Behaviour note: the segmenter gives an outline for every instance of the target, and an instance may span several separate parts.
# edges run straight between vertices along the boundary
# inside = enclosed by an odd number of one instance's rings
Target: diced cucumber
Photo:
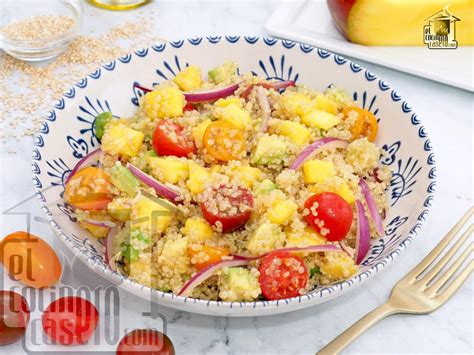
[[[112,120],[113,116],[111,112],[103,112],[96,116],[93,125],[94,132],[99,141],[101,140],[104,134],[106,125]]]
[[[133,197],[138,191],[139,187],[139,182],[137,178],[126,168],[120,165],[115,165],[111,170],[110,179],[113,185],[117,187],[120,191],[124,192]]]
[[[266,179],[257,185],[257,186],[255,190],[256,194],[261,195],[269,194],[269,193],[277,188],[277,186],[271,180],[267,179]]]
[[[210,81],[216,84],[222,83],[223,82],[228,78],[237,73],[237,64],[233,62],[226,62],[222,65],[214,68],[208,71],[208,77]]]

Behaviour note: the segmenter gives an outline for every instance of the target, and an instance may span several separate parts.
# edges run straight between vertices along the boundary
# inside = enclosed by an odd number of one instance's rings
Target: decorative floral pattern
[[[104,65],[83,79],[67,92],[54,106],[36,136],[32,167],[34,185],[41,204],[53,228],[80,259],[86,261],[91,268],[104,275],[113,282],[142,297],[149,297],[150,292],[156,293],[165,304],[182,308],[185,303],[190,310],[211,314],[228,315],[245,314],[250,315],[278,313],[300,304],[299,308],[318,303],[346,292],[354,285],[363,282],[390,263],[400,253],[418,232],[432,202],[436,176],[435,161],[431,145],[424,128],[410,106],[386,83],[359,65],[328,51],[297,43],[269,38],[231,36],[217,37],[195,38],[156,45],[121,57]],[[336,74],[349,80],[354,87],[353,98],[381,119],[382,133],[379,143],[386,152],[381,163],[391,167],[393,174],[389,194],[393,208],[389,210],[386,223],[386,235],[372,242],[370,253],[361,266],[359,273],[350,279],[334,285],[318,288],[304,296],[278,301],[234,302],[230,303],[191,299],[153,290],[138,284],[109,269],[103,260],[101,244],[78,227],[71,207],[61,201],[65,180],[76,162],[97,146],[98,141],[94,133],[94,118],[98,113],[111,110],[112,104],[117,115],[130,104],[130,98],[124,99],[122,90],[118,97],[97,97],[93,89],[100,82],[106,82],[114,76],[121,75],[130,67],[140,68],[139,72],[151,69],[147,74],[130,80],[124,84],[129,89],[135,80],[160,82],[177,74],[188,62],[182,58],[192,58],[193,50],[202,47],[207,54],[211,50],[218,55],[220,47],[227,58],[231,49],[245,54],[238,63],[247,62],[245,70],[252,70],[268,78],[279,80],[300,80],[313,86],[325,87]],[[312,76],[305,68],[311,66],[311,74],[318,65],[324,66],[331,76],[326,75],[326,79]],[[131,101],[136,106],[142,92],[135,89]],[[215,65],[214,59],[206,56],[209,66]],[[414,129],[417,139],[401,132],[412,133]],[[394,128],[385,134],[384,127]],[[78,119],[71,122],[71,116]],[[104,89],[94,89],[100,93]],[[397,123],[390,123],[397,118]]]

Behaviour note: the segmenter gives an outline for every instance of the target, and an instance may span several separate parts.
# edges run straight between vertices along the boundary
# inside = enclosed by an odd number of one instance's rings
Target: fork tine
[[[456,242],[442,258],[427,274],[418,280],[424,283],[426,288],[428,283],[432,280],[449,261],[461,247],[474,231],[474,224],[471,224],[469,227]]]
[[[444,304],[460,287],[473,272],[474,270],[474,262],[472,259],[470,262],[463,270],[458,276],[439,296],[434,299],[439,302],[440,302],[440,305]]]
[[[426,270],[426,269],[439,255],[444,249],[452,240],[469,219],[470,219],[474,212],[474,207],[471,207],[465,214],[448,233],[438,244],[432,251],[432,252],[425,257],[413,270],[406,275],[404,279],[411,281],[417,277]]]
[[[438,292],[448,281],[461,266],[464,262],[471,254],[474,250],[474,243],[471,243],[469,246],[449,268],[436,282],[431,285],[428,289],[430,296],[435,296]]]

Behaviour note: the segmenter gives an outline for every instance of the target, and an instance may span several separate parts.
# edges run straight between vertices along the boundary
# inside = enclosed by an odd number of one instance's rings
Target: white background
[[[158,311],[166,318],[167,333],[172,340],[178,354],[264,353],[273,354],[313,354],[363,315],[386,300],[393,285],[427,254],[472,203],[473,159],[472,135],[474,94],[371,64],[359,62],[392,85],[414,108],[431,138],[437,162],[437,191],[432,209],[419,234],[405,252],[386,270],[372,278],[361,287],[335,300],[305,310],[283,315],[254,318],[222,318],[197,315],[160,307]],[[433,314],[421,316],[397,315],[387,319],[366,333],[347,349],[347,353],[471,353],[473,349],[473,333],[472,276],[453,298],[444,306]],[[156,34],[167,39],[223,34],[264,35],[263,24],[278,2],[248,1],[229,2],[219,1],[155,1],[147,7],[155,9]],[[33,194],[30,166],[33,138],[25,138],[20,141],[7,142],[1,146],[0,200],[2,212]],[[151,307],[147,302],[122,292],[120,296],[120,328],[162,328],[162,321],[141,316]],[[85,28],[102,30],[137,16],[137,12],[115,13],[97,9],[85,4]],[[84,285],[94,288],[99,285],[110,286],[80,262],[76,262],[65,273],[63,281],[76,287]],[[47,240],[62,255],[67,251],[46,224],[32,220],[32,231]],[[25,216],[2,214],[1,219],[1,235],[26,228]],[[16,211],[28,212],[35,216],[43,217],[37,200],[33,197]],[[88,344],[79,351],[113,350],[115,346]],[[24,353],[21,342],[0,349],[2,353]],[[16,285],[2,274],[4,289]],[[63,352],[67,350],[56,346],[48,349]],[[38,319],[40,312],[35,310],[31,318]],[[6,153],[13,148],[17,154]],[[64,258],[71,260],[71,255],[65,254]]]

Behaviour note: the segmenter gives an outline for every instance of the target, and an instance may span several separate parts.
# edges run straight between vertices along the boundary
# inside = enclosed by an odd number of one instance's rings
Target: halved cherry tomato
[[[196,148],[192,138],[185,134],[183,126],[176,123],[171,120],[162,120],[157,125],[153,134],[153,140],[152,142],[154,150],[158,155],[165,156],[187,157],[196,151]]]
[[[184,106],[183,111],[183,112],[190,111],[192,111],[196,109],[193,104],[189,103],[188,103]]]
[[[112,184],[110,183],[108,175],[101,169],[96,167],[91,166],[80,170],[69,180],[66,186],[64,196],[65,201],[77,208],[84,210],[101,210],[106,208],[109,202],[111,202],[113,198],[112,191]]]
[[[376,138],[378,131],[378,125],[376,117],[369,111],[355,106],[349,106],[344,109],[343,113],[345,118],[348,116],[349,112],[354,111],[358,113],[358,117],[351,129],[352,136],[354,140],[359,138],[366,137],[370,142],[374,142]]]
[[[215,121],[210,123],[206,129],[203,140],[203,145],[206,150],[206,154],[211,156],[214,160],[225,162],[232,160],[240,159],[242,157],[242,153],[245,149],[245,141],[243,132],[232,124],[224,121]]]
[[[174,355],[175,353],[174,347],[168,336],[158,331],[150,329],[135,329],[124,336],[118,345],[116,353],[118,355],[135,355],[139,354],[160,355]]]
[[[217,188],[204,192],[200,205],[204,218],[212,225],[223,232],[231,232],[243,226],[250,218],[254,203],[253,195],[250,190],[242,187],[229,184],[230,185],[222,185]]]
[[[199,270],[218,262],[222,261],[222,257],[230,255],[230,249],[226,247],[219,247],[209,246],[203,245],[205,246],[194,247],[192,246],[188,247],[188,254],[191,260],[191,263]],[[202,262],[193,262],[193,257],[197,257],[201,253],[205,254],[207,260]]]
[[[240,96],[246,100],[248,100],[249,97],[254,88],[258,86],[262,86],[263,88],[268,89],[272,88],[272,86],[270,84],[266,83],[258,83],[256,84],[252,84],[247,87],[241,94]]]
[[[62,271],[62,267],[58,257],[54,250],[44,241],[35,235],[20,231],[5,236],[0,244],[0,262],[8,272],[11,278],[32,287],[36,288],[49,287],[54,285],[59,281]]]
[[[25,334],[30,318],[30,310],[24,297],[17,292],[4,290],[0,290],[0,346],[8,345],[17,341]]]
[[[270,300],[275,300],[299,296],[303,294],[309,277],[307,269],[302,258],[283,251],[276,251],[264,257],[259,268],[260,275],[259,281],[263,295]]]
[[[306,222],[329,241],[339,241],[345,238],[351,227],[353,218],[353,210],[346,200],[337,194],[332,192],[323,192],[325,193],[316,194],[308,198],[305,203],[305,209],[307,209],[310,214],[305,215]],[[326,233],[322,232],[323,229]]]
[[[85,298],[69,296],[71,297],[63,297],[56,300],[51,303],[44,312],[42,316],[42,326],[47,336],[55,343],[63,345],[74,345],[86,343],[93,334],[98,323],[99,315],[95,306]]]

